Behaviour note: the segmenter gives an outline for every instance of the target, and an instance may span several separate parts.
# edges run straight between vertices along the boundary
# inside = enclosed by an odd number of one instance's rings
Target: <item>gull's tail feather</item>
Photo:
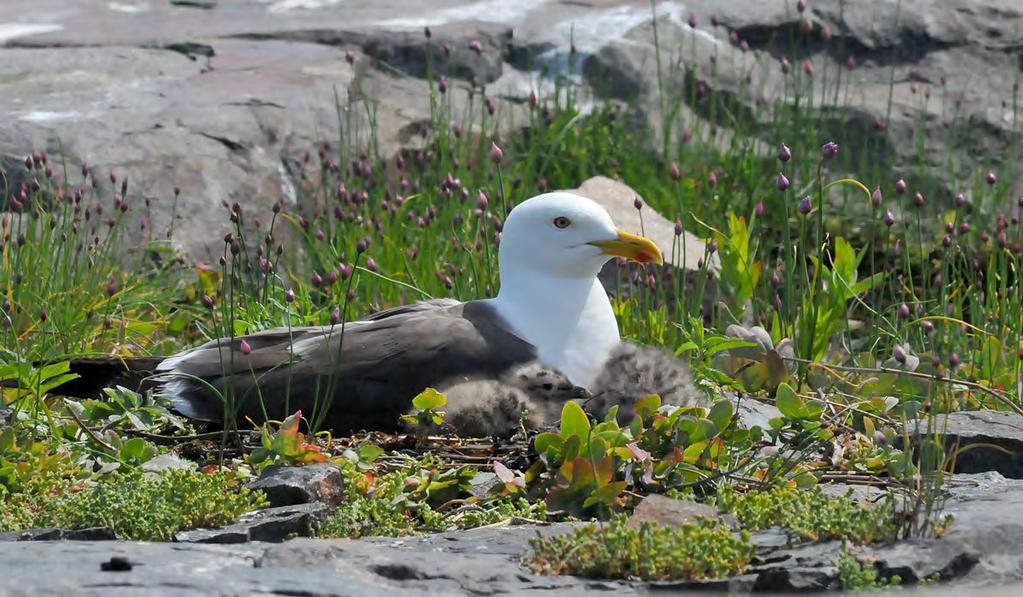
[[[94,398],[100,396],[104,388],[120,386],[137,391],[144,391],[155,385],[151,378],[164,357],[92,357],[71,359],[69,372],[78,376],[76,379],[66,382],[51,390],[51,393],[78,398]]]

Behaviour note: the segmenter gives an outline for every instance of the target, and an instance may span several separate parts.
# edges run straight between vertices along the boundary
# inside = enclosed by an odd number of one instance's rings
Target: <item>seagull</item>
[[[597,276],[606,261],[619,257],[641,263],[663,264],[662,252],[652,240],[618,229],[609,214],[594,201],[574,193],[561,191],[536,195],[513,208],[505,221],[498,252],[500,289],[494,298],[462,302],[451,299],[428,300],[389,309],[341,325],[271,329],[239,337],[218,339],[166,358],[146,361],[156,369],[148,383],[180,413],[193,419],[223,424],[226,415],[254,421],[279,420],[299,409],[318,427],[341,433],[362,429],[395,430],[416,395],[428,387],[451,391],[457,402],[481,416],[479,403],[472,407],[474,389],[516,378],[527,380],[513,390],[527,405],[540,387],[541,401],[579,399],[608,374],[603,367],[623,345],[611,303]],[[89,371],[87,362],[78,367],[83,376]]]

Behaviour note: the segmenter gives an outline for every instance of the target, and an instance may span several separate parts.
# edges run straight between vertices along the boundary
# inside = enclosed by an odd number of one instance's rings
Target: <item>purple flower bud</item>
[[[375,261],[372,257],[368,257],[366,264],[366,269],[371,272],[377,272],[377,265]]]
[[[900,318],[906,318],[910,316],[910,309],[906,303],[902,303],[898,308],[898,314]]]
[[[994,185],[997,181],[997,177],[993,171],[988,171],[985,178],[986,182],[990,185]]]
[[[712,171],[708,176],[708,185],[711,189],[715,187],[717,182],[717,178],[716,173]]]
[[[326,279],[329,286],[335,284],[338,278],[337,272],[331,270],[327,272],[327,277]]]
[[[315,287],[321,286],[323,282],[323,278],[316,272],[314,272],[311,278],[311,284]]]
[[[778,160],[783,163],[790,161],[792,157],[791,149],[787,145],[783,144],[779,147],[778,156]]]
[[[289,288],[285,293],[285,300],[289,303],[291,303],[295,301],[296,297],[294,290]]]
[[[31,170],[33,169],[34,163],[32,155],[27,155],[24,162],[26,169]]]
[[[964,194],[960,192],[956,194],[954,199],[954,203],[956,207],[962,207],[966,202]]]
[[[960,364],[960,357],[956,352],[952,352],[949,356],[948,360],[951,368],[956,369]]]
[[[970,229],[970,226],[968,222],[962,222],[959,227],[959,233],[960,235],[964,235],[968,233]]]
[[[670,176],[672,180],[678,182],[681,178],[681,173],[678,164],[673,162],[670,167]]]
[[[341,263],[338,268],[338,271],[342,279],[346,280],[352,276],[353,272],[353,267],[350,265],[345,263]]]
[[[241,339],[239,346],[239,351],[244,355],[248,355],[251,353],[252,349],[249,343],[245,339]]]
[[[688,24],[690,28],[694,28],[695,29],[697,25],[697,18],[695,14],[693,13],[689,13],[688,18]]]
[[[720,19],[717,13],[711,15],[711,23],[713,27],[718,27],[720,24]]]
[[[779,190],[784,191],[788,189],[791,185],[789,180],[783,173],[779,173],[776,182],[776,186]]]
[[[335,305],[331,312],[330,317],[330,325],[337,325],[340,321],[340,308]]]
[[[356,56],[355,52],[351,49],[345,50],[345,59],[349,64],[353,64],[355,62]]]
[[[484,190],[480,190],[478,194],[477,200],[476,204],[478,209],[482,210],[486,210],[489,204],[489,200],[487,195]]]
[[[921,192],[916,192],[913,199],[915,207],[923,207],[925,203],[925,199]]]
[[[934,326],[932,322],[928,320],[921,321],[921,326],[925,333],[929,334],[934,331]]]
[[[675,236],[680,236],[682,235],[684,231],[683,227],[682,222],[677,220],[675,223],[674,228],[674,232]]]
[[[798,0],[797,3],[797,11],[801,14],[805,12],[807,8],[807,0]]]
[[[712,240],[708,243],[707,248],[707,250],[709,254],[711,254],[715,253],[718,249],[718,244],[716,240]]]
[[[779,287],[782,283],[781,278],[777,270],[773,271],[770,277],[770,281],[771,285],[775,287]]]
[[[538,99],[535,90],[530,90],[528,98],[528,104],[531,109],[535,108],[538,102]]]
[[[892,356],[895,360],[901,364],[905,364],[907,359],[907,355],[904,349],[899,345],[895,345],[892,350]]]
[[[438,90],[441,94],[445,94],[448,88],[448,83],[446,77],[441,76],[438,81]]]
[[[368,249],[368,244],[366,239],[360,239],[356,244],[356,252],[360,254],[364,252]]]
[[[633,205],[636,210],[641,210],[643,206],[643,204],[641,200],[638,196],[634,196],[634,198]]]
[[[805,196],[799,201],[797,209],[799,213],[804,215],[809,214],[813,207],[812,200],[810,196]]]
[[[500,164],[503,158],[504,154],[503,150],[495,143],[492,143],[489,154],[490,160],[496,164]]]
[[[881,206],[883,199],[880,187],[876,187],[871,196],[871,203],[874,208],[877,208]]]
[[[897,194],[900,195],[904,194],[906,192],[907,188],[906,182],[901,178],[895,182],[895,189]]]
[[[763,201],[758,201],[754,209],[754,213],[758,218],[763,216],[765,212],[765,207]]]
[[[39,318],[41,322],[45,322],[47,320],[48,312],[45,306],[41,306],[40,309]]]
[[[204,295],[202,299],[203,304],[206,308],[211,309],[215,306],[215,302],[213,298],[208,295]]]
[[[823,160],[830,160],[834,158],[838,153],[838,144],[832,141],[829,141],[823,145],[821,151]]]
[[[952,237],[949,235],[945,235],[942,240],[942,243],[943,247],[947,248],[951,246],[952,242]]]

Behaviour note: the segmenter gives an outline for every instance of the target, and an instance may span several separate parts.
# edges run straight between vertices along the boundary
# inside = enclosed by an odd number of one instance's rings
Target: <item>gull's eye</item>
[[[562,229],[566,228],[571,225],[571,221],[568,217],[561,216],[554,218],[553,223],[557,228]]]

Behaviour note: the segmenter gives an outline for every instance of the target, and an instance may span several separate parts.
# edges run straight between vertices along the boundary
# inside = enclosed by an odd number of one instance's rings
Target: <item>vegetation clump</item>
[[[704,520],[675,529],[645,521],[637,527],[628,526],[626,516],[618,515],[603,525],[585,525],[571,533],[549,537],[539,535],[530,541],[530,546],[523,558],[523,564],[537,574],[556,575],[562,574],[598,578],[651,580],[697,580],[719,578],[743,572],[755,552],[747,532],[734,533],[720,522]]]
[[[12,507],[0,515],[0,528],[22,528],[56,526],[72,528],[109,527],[121,538],[131,540],[170,541],[178,531],[204,527],[218,527],[233,521],[242,514],[266,506],[264,495],[240,486],[238,474],[228,471],[209,473],[178,469],[146,474],[138,469],[128,469],[88,487],[72,486],[60,475],[42,477],[36,483],[36,488],[62,488],[68,491],[20,492],[9,496]]]
[[[547,514],[543,501],[532,503],[523,496],[503,495],[480,499],[470,494],[470,482],[477,472],[471,467],[461,467],[440,472],[435,467],[436,463],[427,458],[412,466],[377,476],[371,473],[349,476],[353,471],[349,468],[347,476],[352,480],[346,484],[346,499],[315,530],[319,537],[399,536],[477,527],[517,519],[546,520]]]
[[[722,485],[715,498],[718,507],[733,514],[744,528],[756,530],[779,525],[802,539],[813,541],[841,540],[859,544],[869,543],[893,537],[895,533],[895,519],[893,513],[893,503],[890,498],[873,508],[859,504],[852,498],[851,491],[844,496],[832,497],[825,495],[819,486],[808,490],[794,487],[784,487],[738,494],[730,485]]]
[[[902,585],[902,580],[900,576],[894,575],[889,578],[881,578],[876,567],[862,562],[852,554],[843,551],[837,562],[839,587],[844,591],[860,591],[871,590]]]

